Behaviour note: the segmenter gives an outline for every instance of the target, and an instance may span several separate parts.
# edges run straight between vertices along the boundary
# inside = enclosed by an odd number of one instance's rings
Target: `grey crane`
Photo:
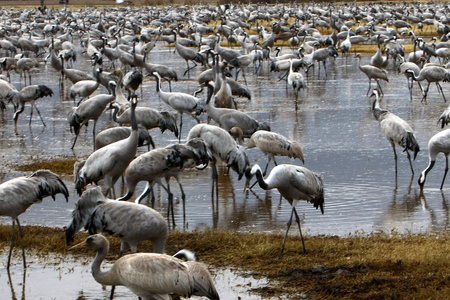
[[[409,73],[413,79],[417,81],[421,81],[426,80],[427,82],[427,87],[423,90],[423,94],[422,101],[426,100],[429,89],[430,83],[434,82],[438,88],[439,92],[443,95],[444,101],[446,101],[445,95],[439,82],[442,81],[450,81],[450,72],[444,68],[436,65],[432,65],[430,66],[426,66],[422,68],[418,76],[411,70],[406,70],[405,72]]]
[[[109,94],[99,94],[92,97],[82,102],[79,106],[75,107],[69,112],[68,119],[70,125],[71,133],[73,128],[75,134],[75,138],[71,148],[73,150],[81,129],[85,125],[86,127],[90,119],[94,121],[93,128],[93,139],[94,151],[95,149],[95,131],[97,122],[99,118],[103,113],[109,104],[110,103],[115,100],[116,95],[115,94],[116,83],[111,80],[109,84],[111,93]]]
[[[324,192],[323,181],[320,175],[311,171],[305,167],[287,164],[282,164],[274,167],[271,171],[268,177],[264,179],[261,169],[256,163],[250,170],[246,172],[247,181],[246,182],[246,189],[249,185],[250,180],[255,174],[260,187],[265,190],[275,189],[289,202],[292,207],[290,218],[287,224],[287,228],[281,249],[279,258],[282,258],[285,244],[290,227],[292,223],[292,219],[294,214],[298,225],[303,247],[303,252],[307,253],[300,225],[300,219],[295,208],[299,200],[304,200],[313,204],[316,209],[319,207],[323,215],[324,211]]]
[[[187,263],[177,258],[165,254],[151,253],[137,253],[124,256],[118,259],[109,270],[104,271],[100,269],[102,261],[107,257],[109,249],[109,243],[105,237],[98,234],[89,237],[83,242],[69,249],[82,247],[97,251],[97,254],[91,267],[92,273],[95,280],[102,285],[122,285],[127,287],[135,294],[144,300],[157,299],[171,299],[171,296],[186,297],[190,297],[197,289],[200,290],[199,284],[191,272]],[[219,296],[207,296],[212,300],[219,300]],[[136,274],[141,274],[141,276],[136,276]]]
[[[168,148],[157,148],[143,154],[134,159],[127,168],[124,175],[125,179],[126,179],[127,191],[126,195],[118,199],[122,201],[129,200],[133,195],[137,184],[141,181],[147,181],[148,183],[143,193],[136,199],[136,203],[139,203],[151,190],[154,184],[157,183],[169,194],[169,207],[172,200],[172,194],[166,185],[164,185],[161,179],[163,178],[165,172],[167,172],[172,168],[180,168],[182,165],[182,158],[176,149]],[[154,197],[152,194],[152,207]]]
[[[375,96],[376,98],[373,104],[373,114],[376,120],[380,122],[380,126],[391,145],[394,153],[395,167],[395,173],[397,178],[397,156],[395,147],[399,146],[403,148],[403,152],[406,152],[409,162],[412,174],[414,174],[414,171],[411,160],[411,156],[409,150],[414,152],[414,156],[413,159],[415,159],[420,149],[419,145],[414,135],[413,129],[411,127],[407,122],[389,111],[381,109],[379,102],[379,94],[377,89],[374,89],[371,96]]]
[[[26,84],[26,75],[28,72],[29,84],[31,84],[31,69],[37,68],[39,67],[39,63],[36,58],[32,58],[25,57],[18,59],[15,65],[15,69],[18,74],[19,72],[21,82],[22,78],[24,79],[24,83]]]
[[[422,172],[418,180],[419,184],[421,193],[423,193],[423,191],[427,175],[431,171],[435,164],[438,153],[443,153],[445,157],[446,161],[446,165],[444,174],[440,188],[442,190],[449,167],[448,160],[448,156],[450,152],[450,129],[445,130],[441,131],[436,134],[430,138],[428,145],[429,164]]]
[[[178,130],[176,116],[168,112],[164,111],[159,111],[155,109],[148,107],[136,107],[136,118],[138,125],[142,125],[144,127],[149,130],[155,128],[160,128],[162,133],[166,130],[170,130],[176,137],[180,136]],[[119,124],[130,124],[131,120],[131,109],[126,109],[122,114],[118,115],[118,111],[122,108],[116,103],[112,103],[111,106],[114,110],[113,115],[113,120]]]
[[[132,253],[137,253],[137,248],[139,243],[149,239],[152,243],[153,252],[160,253],[164,253],[168,234],[168,227],[166,222],[161,214],[155,210],[147,206],[125,201],[117,201],[106,198],[103,194],[100,187],[94,187],[94,188],[84,191],[72,212],[72,220],[65,230],[67,246],[73,242],[75,234],[84,227],[91,234],[106,232],[121,239],[121,245],[119,257],[123,255],[129,246]]]
[[[175,222],[173,208],[173,195],[170,189],[169,179],[174,176],[182,192],[183,210],[183,215],[185,219],[185,202],[186,196],[181,183],[180,174],[184,169],[194,167],[201,165],[207,166],[211,158],[206,143],[201,139],[196,138],[188,141],[184,144],[173,144],[161,149],[155,149],[143,154],[131,162],[125,173],[127,185],[127,191],[126,195],[118,200],[127,200],[131,198],[138,182],[143,181],[147,181],[147,185],[142,193],[135,201],[139,204],[144,197],[151,193],[151,205],[154,206],[155,198],[153,191],[153,187],[155,183],[159,184],[165,189],[168,194],[168,215],[172,214],[172,222],[175,227]],[[163,185],[161,181],[164,177],[167,185]]]
[[[407,79],[408,84],[408,88],[410,92],[410,97],[412,100],[412,89],[414,81],[412,76],[410,72],[406,72],[408,69],[413,71],[416,76],[418,76],[421,70],[417,64],[412,62],[405,62],[403,57],[400,56],[401,63],[398,65],[398,69],[399,73],[403,73]],[[422,91],[423,89],[419,80],[417,83],[418,83],[419,87],[420,87]]]
[[[380,79],[388,82],[387,71],[383,69],[381,69],[371,65],[361,65],[361,56],[358,52],[355,57],[357,57],[359,61],[358,66],[361,71],[366,75],[369,80],[369,87],[367,92],[367,96],[368,95],[371,89],[371,82],[373,78],[376,82],[381,94],[384,94],[381,87],[380,80],[379,82]]]
[[[95,137],[95,150],[99,149],[107,145],[112,143],[129,137],[132,131],[132,127],[119,126],[117,127],[108,128],[99,132]],[[147,145],[149,152],[151,147],[155,148],[155,145],[147,129],[141,125],[138,125],[138,147]]]
[[[161,88],[161,77],[157,72],[153,72],[153,75],[156,79],[156,91],[160,97],[161,100],[178,112],[180,116],[179,135],[178,137],[180,142],[183,123],[183,114],[188,114],[193,117],[198,124],[200,121],[197,116],[201,114],[203,110],[200,103],[201,99],[195,97],[189,94],[180,92],[164,92]]]
[[[326,77],[327,75],[326,62],[329,57],[333,57],[334,58],[338,56],[338,52],[334,46],[330,46],[328,47],[315,50],[313,58],[313,60],[318,62],[322,62],[325,74]],[[319,76],[320,74],[320,63],[319,65]]]
[[[69,97],[75,102],[76,97],[80,95],[81,98],[77,105],[78,105],[82,102],[81,101],[93,94],[100,84],[100,74],[102,70],[103,69],[100,68],[96,69],[96,76],[95,80],[81,80],[77,82],[70,88]]]
[[[306,88],[306,84],[304,78],[304,76],[299,72],[294,72],[291,58],[289,61],[290,65],[289,72],[287,78],[287,82],[288,86],[291,86],[294,90],[295,96],[297,100],[298,96],[300,89],[305,88]]]
[[[24,213],[32,204],[41,202],[43,198],[50,196],[55,200],[55,195],[60,193],[64,195],[67,202],[68,200],[69,193],[65,184],[57,175],[50,171],[46,170],[39,170],[28,176],[18,177],[2,183],[0,186],[0,216],[8,216],[12,218],[12,229],[11,244],[8,256],[7,269],[9,269],[11,256],[15,238],[15,224],[17,223],[21,237],[23,237],[23,232],[18,218],[20,214]],[[22,240],[22,255],[24,268],[26,268],[25,254]]]
[[[136,152],[138,140],[138,130],[135,111],[137,104],[137,97],[133,96],[131,99],[132,103],[131,110],[131,120],[132,132],[128,138],[118,141],[103,147],[93,152],[84,163],[76,163],[74,168],[75,178],[75,187],[79,195],[81,195],[83,190],[86,185],[93,182],[96,183],[101,180],[104,179],[106,186],[105,195],[108,196],[113,188],[115,183],[125,170],[131,161],[134,159]]]
[[[350,28],[347,32],[347,36],[345,40],[340,43],[340,48],[343,55],[350,52],[351,46],[352,45],[350,35],[351,37],[351,30]]]
[[[248,143],[244,145],[241,138],[243,134],[241,128],[235,127],[230,130],[230,134],[240,140],[243,145],[248,149],[256,147],[268,157],[267,163],[263,172],[263,176],[265,176],[270,162],[271,161],[275,162],[274,163],[276,167],[277,163],[274,156],[286,156],[290,158],[299,158],[304,164],[304,156],[302,148],[298,141],[292,141],[288,139],[282,135],[274,132],[264,130],[260,130],[256,131],[251,135]]]
[[[249,166],[249,162],[248,155],[244,147],[240,146],[236,142],[226,130],[215,125],[203,124],[198,124],[190,129],[187,139],[189,140],[195,138],[202,138],[208,147],[212,156],[212,169],[213,187],[216,186],[216,196],[218,193],[218,187],[216,183],[218,178],[217,165],[219,162],[225,162],[228,169],[233,169],[238,175],[238,179],[240,180]]]
[[[388,55],[389,51],[385,52],[388,54],[385,56],[382,55],[381,46],[380,35],[378,35],[377,38],[377,52],[371,57],[370,61],[370,65],[383,69],[387,67],[388,63],[389,56]]]
[[[186,61],[187,67],[187,68],[183,75],[184,77],[186,74],[190,75],[190,70],[191,70],[197,66],[197,63],[202,63],[202,65],[204,61],[204,57],[199,53],[191,49],[180,44],[177,39],[177,31],[173,31],[175,46],[177,53]],[[189,67],[189,61],[192,61],[194,65],[193,67]]]
[[[178,81],[178,76],[176,71],[174,68],[161,64],[155,64],[147,62],[144,63],[144,68],[145,68],[148,74],[152,74],[156,72],[164,79],[168,81],[169,85],[169,91],[171,91],[171,80]]]
[[[122,84],[125,89],[128,93],[128,98],[132,97],[131,96],[141,85],[143,81],[143,75],[137,70],[135,69],[130,71],[125,74],[122,80]]]
[[[15,94],[14,99],[18,107],[13,116],[14,121],[16,126],[19,115],[23,112],[26,103],[31,101],[31,106],[29,126],[31,123],[33,112],[33,108],[35,108],[44,126],[46,125],[40,113],[40,112],[35,103],[35,101],[41,98],[48,96],[53,96],[53,91],[45,85],[30,85],[20,89],[19,93]]]
[[[64,61],[61,57],[62,71],[61,69],[62,74],[74,84],[78,83],[77,82],[85,80],[93,81],[97,80],[94,77],[84,71],[78,69],[70,68],[65,68]]]

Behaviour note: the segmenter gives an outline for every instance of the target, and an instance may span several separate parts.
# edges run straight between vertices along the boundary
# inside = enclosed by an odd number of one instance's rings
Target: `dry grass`
[[[220,267],[228,266],[238,268],[256,275],[265,276],[280,283],[273,288],[264,288],[257,291],[264,296],[291,295],[293,299],[298,299],[300,294],[306,295],[311,299],[447,299],[450,292],[450,237],[448,233],[439,235],[381,236],[340,238],[336,237],[307,237],[306,242],[308,254],[301,254],[301,243],[294,235],[288,239],[284,259],[277,259],[282,241],[282,235],[256,234],[245,234],[228,231],[210,231],[202,232],[186,232],[174,231],[169,236],[167,252],[173,253],[182,248],[190,248],[197,252],[201,260],[213,266]],[[64,232],[60,229],[26,226],[24,241],[26,247],[42,253],[62,253],[66,252]],[[8,248],[11,231],[11,226],[0,226],[0,248]],[[113,255],[119,252],[119,243],[117,238],[110,238]],[[148,251],[152,246],[148,243],[143,243],[139,247],[140,251]],[[77,241],[84,239],[87,234],[78,234]],[[94,256],[84,250],[76,250],[76,252]]]

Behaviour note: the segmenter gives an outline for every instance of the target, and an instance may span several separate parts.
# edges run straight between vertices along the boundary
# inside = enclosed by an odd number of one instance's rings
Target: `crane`
[[[413,70],[406,70],[405,72],[409,73],[413,79],[417,81],[421,81],[426,80],[428,84],[424,91],[423,89],[423,94],[422,101],[426,100],[429,89],[431,82],[435,83],[442,95],[445,102],[446,100],[445,96],[439,81],[450,81],[450,72],[440,66],[432,65],[430,66],[426,66],[422,68],[418,76],[416,76]]]
[[[294,72],[292,64],[292,59],[290,59],[289,62],[289,71],[287,79],[287,84],[293,88],[295,93],[295,94],[297,100],[300,89],[307,87],[302,74],[298,72]]]
[[[57,175],[50,171],[46,170],[38,170],[30,175],[14,178],[1,184],[0,185],[0,216],[9,216],[12,220],[12,228],[11,245],[9,251],[7,263],[7,269],[9,269],[11,256],[15,238],[15,224],[17,223],[21,237],[23,237],[23,232],[18,218],[20,214],[24,213],[32,204],[41,202],[43,198],[50,196],[55,200],[55,195],[60,193],[64,195],[67,202],[68,200],[69,193],[65,184]],[[26,268],[25,254],[22,240],[22,255],[24,268]]]
[[[379,81],[380,79],[388,82],[387,71],[383,69],[381,69],[371,65],[361,65],[361,56],[358,52],[355,57],[358,58],[359,63],[358,64],[359,69],[368,77],[369,81],[369,87],[367,92],[367,96],[368,95],[371,89],[371,82],[373,78],[376,82],[381,94],[384,94],[382,90],[381,85]]]
[[[79,105],[82,100],[88,97],[99,87],[100,83],[100,74],[102,70],[103,69],[100,68],[96,69],[96,79],[94,80],[81,80],[75,83],[70,89],[69,96],[71,100],[72,98],[75,104],[75,102],[76,96],[80,96],[81,98],[77,105]]]
[[[245,189],[248,188],[251,178],[256,175],[257,181],[263,190],[277,189],[281,195],[289,202],[292,207],[290,218],[287,224],[287,228],[280,253],[279,258],[282,259],[285,244],[290,227],[292,223],[292,219],[294,214],[299,228],[304,253],[307,253],[300,225],[300,219],[295,208],[299,200],[304,200],[313,204],[316,209],[320,208],[322,215],[324,212],[324,192],[323,181],[320,175],[311,171],[305,167],[287,164],[282,164],[274,167],[271,171],[268,177],[264,179],[260,166],[256,163],[246,174],[246,182]]]
[[[426,179],[427,174],[431,171],[435,164],[437,155],[442,152],[445,156],[446,161],[446,165],[444,174],[440,188],[442,190],[449,167],[448,160],[448,156],[450,152],[450,129],[446,129],[436,134],[430,138],[428,145],[429,164],[422,172],[418,180],[420,188],[422,194]]]
[[[274,161],[275,167],[277,164],[274,156],[286,156],[290,158],[299,158],[304,164],[304,156],[302,148],[299,142],[295,141],[291,141],[282,135],[277,133],[264,130],[258,130],[253,133],[250,137],[249,143],[245,144],[247,149],[250,149],[256,147],[265,154],[268,158],[266,166],[263,172],[263,176],[265,176],[269,165],[270,161]],[[242,138],[242,131],[239,127],[235,127],[230,130],[230,134],[234,137],[237,137],[240,141]]]
[[[23,87],[19,92],[15,94],[14,99],[18,107],[13,116],[14,122],[16,127],[19,115],[23,112],[26,102],[31,102],[31,106],[30,117],[29,125],[31,126],[31,122],[33,113],[33,107],[37,111],[43,125],[46,126],[46,125],[40,113],[40,112],[35,103],[35,101],[41,98],[48,96],[53,96],[53,92],[50,88],[45,85],[31,85]]]
[[[108,196],[113,188],[115,183],[125,170],[131,161],[134,159],[136,152],[138,140],[138,127],[135,114],[137,103],[137,97],[134,95],[131,99],[131,120],[132,132],[128,138],[112,143],[93,152],[85,162],[75,164],[74,170],[75,176],[75,187],[79,195],[81,195],[83,190],[86,185],[93,182],[95,183],[103,179],[105,180],[106,188],[105,195]]]
[[[130,136],[132,129],[131,127],[119,126],[105,129],[98,133],[95,137],[95,150],[99,149],[107,145],[126,138]],[[138,147],[148,145],[148,151],[150,151],[150,146],[154,148],[156,147],[147,129],[141,125],[138,125]]]
[[[94,121],[93,130],[93,144],[95,149],[95,131],[97,122],[99,118],[103,113],[110,102],[114,101],[116,96],[115,92],[116,88],[116,83],[110,80],[109,85],[111,93],[109,94],[99,94],[92,97],[88,99],[83,102],[78,106],[73,108],[70,112],[68,116],[71,131],[73,130],[76,136],[72,145],[71,149],[73,149],[77,140],[79,134],[82,126],[87,125],[90,119]]]
[[[75,234],[83,227],[88,230],[90,234],[105,232],[117,237],[121,240],[120,257],[124,254],[128,245],[132,253],[136,253],[137,249],[138,243],[145,240],[151,240],[154,253],[164,253],[168,232],[168,227],[166,222],[161,214],[155,210],[147,206],[125,201],[117,201],[106,198],[103,194],[100,187],[95,187],[83,192],[72,213],[72,220],[65,230],[66,236],[66,244],[68,245],[73,242]]]
[[[412,174],[414,174],[414,170],[412,164],[409,150],[414,152],[414,160],[420,150],[419,145],[414,135],[413,129],[411,127],[407,122],[389,111],[381,109],[379,103],[379,94],[377,89],[374,89],[371,96],[375,96],[376,98],[373,104],[373,114],[376,120],[380,122],[380,125],[386,137],[390,143],[394,152],[395,168],[395,173],[397,178],[397,156],[395,148],[397,146],[404,148],[402,152],[406,152],[409,162]]]
[[[196,117],[202,113],[203,109],[200,104],[201,99],[186,93],[176,92],[164,92],[161,88],[161,76],[157,72],[153,72],[153,75],[156,79],[156,91],[160,97],[161,100],[178,112],[180,116],[179,135],[179,140],[180,142],[183,122],[183,114],[185,113],[191,115],[199,124],[200,120]]]
[[[144,300],[155,299],[172,299],[171,296],[185,297],[189,298],[196,290],[201,290],[194,273],[187,263],[177,258],[165,254],[151,253],[137,253],[124,256],[118,259],[109,270],[104,271],[100,268],[109,251],[109,242],[104,236],[97,234],[89,237],[83,242],[69,249],[73,249],[82,247],[97,251],[97,254],[91,266],[92,273],[95,280],[102,285],[121,285],[125,286],[138,296]],[[207,297],[211,300],[220,300],[219,295],[211,295]]]

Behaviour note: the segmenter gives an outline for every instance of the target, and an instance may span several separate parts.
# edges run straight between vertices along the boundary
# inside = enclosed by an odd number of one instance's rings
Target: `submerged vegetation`
[[[214,267],[227,267],[236,268],[256,276],[265,276],[272,282],[272,286],[258,288],[254,291],[265,297],[283,296],[294,299],[304,298],[311,299],[447,299],[450,292],[450,237],[449,233],[439,234],[401,236],[373,235],[366,237],[306,237],[307,254],[301,254],[302,250],[300,240],[293,237],[288,239],[283,260],[278,258],[283,235],[263,234],[248,234],[225,231],[208,230],[201,232],[189,232],[173,231],[168,238],[167,253],[174,253],[180,249],[187,248],[194,250],[202,261]],[[24,240],[25,249],[44,255],[66,252],[64,231],[62,229],[33,226],[26,226]],[[0,248],[7,249],[11,232],[11,226],[0,226]],[[119,251],[120,244],[119,239],[108,237],[111,242],[111,252],[110,259],[115,260]],[[144,252],[152,249],[149,241],[139,245],[139,250]],[[77,250],[73,253],[94,257],[94,253],[84,250]],[[19,253],[21,239],[17,239],[14,252]],[[78,234],[75,240],[80,241],[87,237],[87,234]]]

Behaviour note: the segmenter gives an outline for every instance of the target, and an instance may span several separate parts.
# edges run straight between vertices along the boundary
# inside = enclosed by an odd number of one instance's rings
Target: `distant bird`
[[[29,83],[30,85],[31,83],[31,74],[30,70],[39,67],[39,63],[36,58],[32,58],[25,57],[18,59],[15,65],[16,65],[16,72],[20,74],[20,81],[21,81],[23,77],[24,80],[25,85],[26,83],[26,73],[28,73]]]
[[[422,91],[423,93],[422,101],[426,100],[429,88],[431,82],[435,82],[445,101],[446,101],[445,95],[439,82],[442,81],[450,81],[450,72],[444,68],[439,66],[427,66],[422,68],[418,76],[411,70],[406,70],[405,72],[409,73],[413,79],[417,81],[421,81],[426,80],[428,84],[426,88]]]
[[[440,189],[443,189],[444,182],[449,168],[448,160],[448,156],[450,152],[450,129],[446,129],[436,134],[430,138],[428,145],[429,164],[422,172],[418,180],[420,188],[422,194],[425,183],[427,175],[435,165],[437,155],[440,153],[444,153],[446,161],[446,165],[445,170]]]
[[[96,70],[96,79],[94,80],[81,80],[77,82],[70,88],[69,95],[70,99],[71,99],[75,102],[76,97],[80,95],[81,98],[77,105],[79,105],[82,100],[88,97],[99,87],[100,83],[100,75],[99,75],[102,71],[102,69],[100,68]]]
[[[76,233],[83,227],[91,234],[106,232],[121,239],[120,257],[124,254],[128,245],[132,253],[136,253],[139,241],[151,240],[154,253],[164,253],[168,232],[168,226],[163,216],[158,212],[147,206],[124,201],[117,201],[108,199],[103,195],[100,187],[95,187],[84,192],[81,197],[72,213],[72,220],[69,225],[65,230],[66,234],[66,244],[69,245],[73,240]]]
[[[87,126],[90,119],[94,121],[93,128],[93,145],[95,145],[95,135],[96,124],[98,120],[105,110],[110,103],[115,100],[116,95],[115,94],[116,83],[114,81],[110,81],[110,94],[99,94],[92,97],[88,99],[83,102],[78,106],[73,108],[70,112],[68,116],[71,131],[73,130],[75,134],[75,138],[71,148],[72,150],[74,147],[76,142],[82,126]]]
[[[351,34],[351,30],[349,29],[347,32],[347,36],[345,40],[340,43],[340,48],[343,55],[348,52],[350,52],[351,46],[351,37],[350,39]]]
[[[375,96],[376,98],[373,104],[373,114],[376,120],[380,122],[380,125],[386,137],[390,143],[394,152],[395,166],[395,173],[397,178],[397,156],[395,147],[399,146],[403,148],[403,152],[406,152],[409,162],[412,174],[414,174],[414,170],[412,164],[409,150],[414,152],[414,156],[413,159],[415,159],[420,149],[419,145],[414,135],[413,129],[411,127],[407,122],[394,114],[386,110],[381,110],[379,102],[379,94],[377,89],[374,89],[371,96]]]
[[[35,108],[44,126],[47,126],[43,120],[39,110],[36,105],[35,101],[41,98],[48,96],[53,96],[53,92],[50,88],[45,85],[30,85],[23,88],[19,91],[20,92],[15,94],[14,99],[18,107],[13,117],[15,125],[17,125],[18,116],[22,113],[27,102],[31,102],[30,120],[29,123],[31,126],[31,122],[33,113],[33,108]]]
[[[105,271],[101,269],[101,264],[108,254],[109,248],[109,243],[105,237],[98,234],[89,237],[83,242],[69,249],[82,247],[97,251],[97,254],[91,266],[92,273],[95,280],[102,285],[122,285],[127,287],[135,294],[143,299],[171,299],[171,296],[191,297],[195,289],[195,285],[194,276],[189,273],[189,269],[187,264],[181,260],[172,256],[154,253],[136,253],[123,256],[116,261],[111,268]]]
[[[377,83],[378,88],[380,89],[380,94],[384,94],[382,90],[381,85],[379,81],[380,79],[388,82],[387,71],[383,69],[381,69],[371,65],[361,65],[361,56],[358,52],[355,57],[357,57],[359,61],[358,65],[360,70],[366,75],[369,80],[369,89],[368,87],[367,95],[368,95],[371,89],[371,80],[374,79]]]
[[[263,176],[265,176],[269,165],[270,161],[274,161],[275,167],[277,164],[274,156],[286,156],[290,158],[299,158],[304,164],[304,155],[300,143],[296,141],[292,141],[288,139],[282,135],[277,133],[264,130],[258,130],[252,134],[248,143],[244,145],[248,149],[256,147],[268,157],[267,163],[263,172]],[[242,133],[240,128],[235,127],[230,130],[231,135],[234,136],[240,137]]]
[[[9,269],[11,256],[15,238],[15,222],[18,225],[21,237],[23,237],[23,232],[19,222],[18,216],[26,211],[32,204],[41,202],[43,198],[50,196],[55,200],[55,195],[60,193],[64,195],[67,202],[68,200],[69,193],[65,184],[57,175],[50,171],[46,170],[39,170],[28,176],[18,177],[0,184],[0,216],[8,216],[12,218],[12,229],[11,244],[8,257],[7,265],[7,269]],[[26,268],[25,254],[22,240],[22,248],[23,266]]]
[[[306,253],[306,250],[300,224],[300,219],[295,208],[299,200],[304,200],[313,204],[316,209],[320,207],[322,214],[324,213],[324,190],[322,178],[316,173],[304,167],[295,165],[283,164],[276,166],[272,169],[268,177],[264,180],[260,166],[256,164],[246,173],[247,180],[245,187],[249,186],[250,179],[255,175],[260,186],[263,190],[268,190],[276,188],[282,196],[289,202],[292,207],[291,215],[287,224],[287,228],[279,257],[282,258],[285,244],[294,213],[299,229],[303,247],[303,252]]]
[[[181,57],[186,61],[187,67],[187,68],[183,75],[184,77],[187,73],[189,77],[190,72],[189,71],[196,67],[198,62],[203,64],[204,60],[203,56],[199,53],[191,49],[180,44],[177,38],[177,31],[173,31],[175,46],[176,50]],[[189,61],[192,61],[194,65],[193,67],[189,67]]]
[[[93,152],[84,163],[76,163],[74,170],[75,176],[75,187],[79,195],[81,195],[83,190],[88,183],[96,183],[101,180],[104,179],[106,187],[105,194],[106,196],[110,195],[111,191],[119,177],[121,176],[129,164],[134,158],[136,154],[138,139],[138,127],[135,114],[137,103],[137,98],[132,96],[131,119],[132,132],[128,138],[118,141],[103,147]]]
[[[289,61],[290,65],[289,74],[288,72],[287,80],[287,84],[294,89],[294,92],[297,100],[300,89],[305,88],[306,88],[306,84],[304,80],[304,78],[302,74],[298,72],[294,72],[292,65],[292,60],[290,59]]]
[[[401,62],[398,66],[398,69],[399,73],[403,73],[407,79],[408,83],[408,88],[410,92],[410,97],[412,100],[412,89],[414,81],[414,80],[410,72],[405,72],[408,70],[412,70],[415,75],[418,76],[421,70],[418,65],[412,62],[405,62],[403,57],[401,56],[400,57]],[[423,89],[419,80],[417,83],[418,83],[419,87],[420,87],[422,91]]]
[[[143,76],[138,70],[135,69],[126,73],[124,76],[122,80],[122,84],[128,93],[128,98],[130,98],[132,93],[133,95],[137,89],[141,86],[144,77]]]
[[[131,127],[119,126],[105,129],[98,133],[95,137],[95,150],[99,149],[107,145],[112,143],[129,137],[132,131]],[[155,145],[147,129],[141,125],[138,125],[138,147],[148,145],[148,151],[150,151],[150,145],[155,149]]]
[[[197,116],[201,114],[203,110],[201,103],[201,99],[195,97],[189,94],[180,92],[164,92],[161,88],[161,76],[157,72],[153,72],[153,75],[156,79],[156,91],[160,97],[162,101],[177,111],[180,116],[179,135],[179,140],[181,139],[181,135],[183,122],[183,114],[188,114],[195,119],[198,124],[200,121]]]

